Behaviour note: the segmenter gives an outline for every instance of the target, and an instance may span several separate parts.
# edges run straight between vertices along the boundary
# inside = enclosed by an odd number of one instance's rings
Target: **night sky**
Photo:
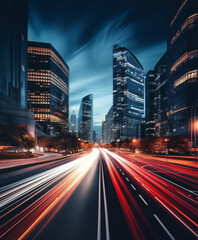
[[[112,48],[113,44],[117,43],[128,48],[139,60],[144,68],[145,73],[154,67],[157,62],[166,50],[166,32],[167,10],[169,0],[123,0],[119,1],[113,0],[80,0],[29,0],[29,23],[28,36],[29,40],[34,41],[48,42],[52,44],[65,60],[69,66],[70,70],[70,114],[74,107],[77,115],[81,99],[86,95],[92,93],[94,97],[94,122],[95,130],[99,131],[102,120],[112,104]]]

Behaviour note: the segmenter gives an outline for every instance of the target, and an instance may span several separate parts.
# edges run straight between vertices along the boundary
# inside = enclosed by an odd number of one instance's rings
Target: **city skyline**
[[[103,1],[97,4],[94,8],[91,3],[88,8],[88,2],[75,4],[75,10],[72,3],[65,4],[61,1],[53,7],[53,3],[48,1],[48,11],[44,12],[45,0],[40,3],[36,1],[29,1],[29,40],[33,41],[50,42],[57,50],[68,64],[70,68],[70,114],[71,116],[73,106],[78,113],[81,98],[88,94],[93,93],[94,97],[94,104],[93,108],[94,118],[94,126],[101,126],[102,120],[113,103],[112,88],[113,90],[112,79],[113,75],[112,70],[112,51],[113,45],[117,43],[126,47],[135,54],[142,64],[146,72],[154,67],[158,60],[166,50],[166,14],[168,3],[166,2],[159,3],[153,0],[149,4],[142,0],[143,6],[135,1],[124,1],[122,6],[115,6],[111,0],[108,4],[113,6],[110,11],[107,11]],[[104,16],[100,19],[93,15],[94,10],[97,16],[97,6]],[[91,14],[85,17],[86,13],[92,8]],[[63,16],[64,14],[61,8],[65,9],[67,17]],[[153,15],[160,19],[156,22]],[[73,10],[71,15],[69,10]],[[146,10],[149,9],[149,14]],[[150,15],[152,12],[152,19]],[[56,14],[57,9],[58,15]]]
[[[89,0],[82,1],[48,0],[4,0],[0,10],[0,70],[0,169],[1,217],[2,221],[0,239],[13,239],[60,240],[64,239],[81,240],[159,240],[176,240],[198,239],[198,75],[198,9],[197,0],[150,0],[97,1]]]

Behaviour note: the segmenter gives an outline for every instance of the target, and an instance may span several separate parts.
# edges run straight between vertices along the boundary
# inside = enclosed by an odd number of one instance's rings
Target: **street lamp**
[[[169,139],[165,138],[166,146],[166,161],[167,163],[168,154],[168,150],[167,146],[168,140]]]

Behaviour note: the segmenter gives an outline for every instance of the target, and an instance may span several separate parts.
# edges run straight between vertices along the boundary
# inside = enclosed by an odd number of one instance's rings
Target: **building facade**
[[[54,48],[51,44],[47,43],[33,42],[28,42],[28,104],[29,110],[34,113],[35,121],[42,125],[44,133],[54,136],[63,134],[69,131],[68,119],[69,109],[69,68],[68,66],[60,55]]]
[[[20,125],[26,127],[29,132],[34,136],[35,126],[34,117],[32,113],[27,111],[27,37],[28,15],[28,4],[27,0],[11,0],[9,1],[4,1],[1,3],[0,14],[0,81],[0,124],[15,124]]]
[[[146,91],[147,97],[152,92],[152,96],[149,100],[149,112],[153,114],[147,114],[148,117],[147,122],[155,122],[154,129],[154,135],[157,137],[180,135],[185,135],[190,137],[191,119],[191,111],[192,107],[198,98],[198,36],[198,6],[196,0],[180,0],[176,1],[171,1],[169,12],[167,43],[167,51],[155,66],[154,73],[155,76],[150,86],[150,90]]]
[[[177,1],[171,1],[169,12],[168,30],[167,49],[167,53],[169,56],[170,67],[169,76],[169,85],[171,92],[170,104],[170,108],[167,114],[170,129],[169,131],[169,135],[189,135],[190,131],[190,126],[191,112],[192,106],[195,102],[198,97],[198,5],[196,0],[181,0]]]
[[[72,133],[76,133],[76,117],[74,109],[72,112],[70,123],[70,130]]]
[[[145,101],[146,105],[145,110],[145,137],[147,138],[156,136],[155,135],[155,118],[156,118],[154,109],[156,109],[155,103],[156,105],[155,97],[154,93],[155,93],[156,86],[155,79],[156,76],[155,71],[150,71],[146,74],[145,85],[146,98]]]
[[[101,142],[104,144],[109,144],[114,141],[113,134],[113,105],[105,116],[105,120],[102,123],[102,133]]]
[[[137,59],[127,48],[119,46],[118,44],[113,46],[113,136],[114,140],[118,139],[123,140],[134,137],[136,138],[140,138],[141,132],[141,122],[144,115],[144,83],[145,77],[143,71],[143,67]]]
[[[93,96],[91,93],[83,98],[82,99],[79,111],[78,122],[78,133],[80,139],[91,142],[93,141]]]
[[[154,115],[153,113],[155,124],[155,136],[158,137],[163,137],[169,135],[169,124],[167,116],[167,112],[169,111],[170,107],[170,101],[171,95],[170,97],[169,78],[169,60],[168,55],[169,54],[165,53],[158,62],[155,67],[155,83],[154,88],[155,86],[153,105]]]
[[[93,131],[93,144],[97,145],[98,140],[96,131]]]

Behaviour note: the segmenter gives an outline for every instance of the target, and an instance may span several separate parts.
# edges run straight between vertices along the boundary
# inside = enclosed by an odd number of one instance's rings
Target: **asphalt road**
[[[172,239],[185,240],[198,239],[198,178],[197,169],[172,164],[149,159],[145,156],[138,156],[123,152],[114,152],[104,149],[94,149],[93,152],[52,162],[32,166],[1,174],[0,180],[1,208],[1,239],[57,239],[110,240],[146,239],[150,240],[157,239]]]

